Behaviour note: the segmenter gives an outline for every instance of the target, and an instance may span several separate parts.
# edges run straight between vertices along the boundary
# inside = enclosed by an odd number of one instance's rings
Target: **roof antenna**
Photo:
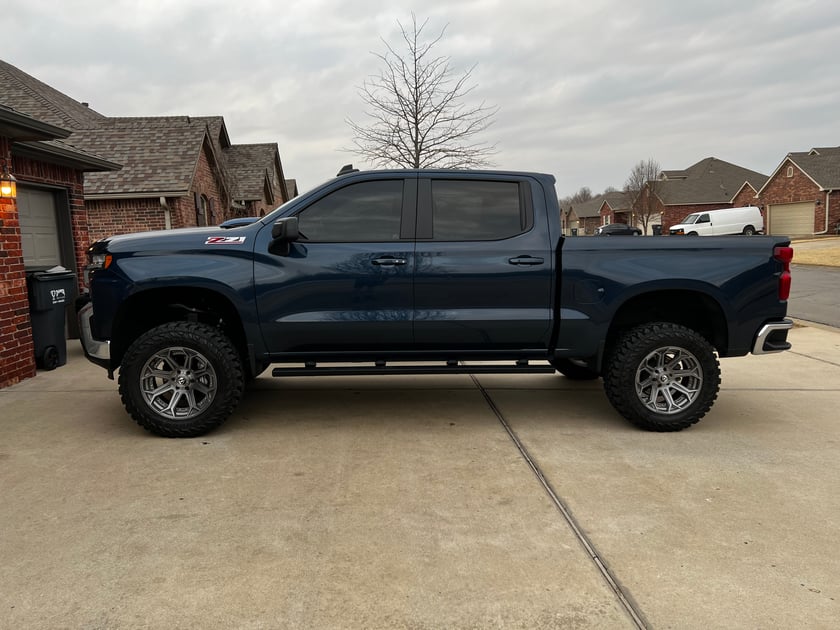
[[[355,172],[359,172],[359,169],[353,168],[353,164],[345,164],[339,171],[336,176],[338,177],[344,175]]]

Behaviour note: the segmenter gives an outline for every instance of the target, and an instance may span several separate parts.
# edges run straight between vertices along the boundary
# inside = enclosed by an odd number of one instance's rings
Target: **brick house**
[[[0,105],[0,172],[12,174],[16,180],[16,198],[0,198],[0,389],[35,375],[35,360],[26,279],[26,272],[60,265],[77,273],[86,264],[84,253],[89,245],[86,211],[83,198],[84,173],[118,169],[119,165],[69,145],[63,140],[71,135],[69,131]]]
[[[629,225],[634,224],[633,210],[631,200],[627,194],[623,192],[616,191],[603,194],[601,197],[602,201],[599,212],[601,219],[601,224],[604,225],[611,223],[621,223]]]
[[[76,131],[71,138],[75,144],[98,154],[107,154],[124,166],[120,171],[93,174],[86,179],[85,196],[91,240],[97,240],[114,234],[217,224],[231,217],[232,185],[223,165],[223,158],[211,139],[211,133],[207,121],[186,116],[164,117],[106,118],[94,128]]]
[[[759,190],[767,180],[767,176],[710,156],[683,170],[663,170],[658,179],[648,183],[636,203],[637,210],[641,210],[649,196],[653,195],[652,215],[660,215],[663,233],[667,234],[669,227],[677,224],[685,217],[694,212],[745,205],[755,205],[754,192]]]
[[[178,116],[122,118],[103,115],[7,63],[0,61],[0,113],[6,122],[0,124],[0,159],[18,179],[18,202],[2,201],[0,264],[0,388],[34,374],[25,279],[25,267],[50,267],[59,263],[81,275],[90,242],[110,235],[149,230],[217,224],[233,216],[245,216],[247,200],[264,213],[289,199],[277,145],[260,145],[256,163],[241,162],[234,170],[228,167],[228,158],[236,159],[238,151],[229,139],[223,118]],[[45,255],[25,243],[55,243]],[[250,194],[250,179],[265,181],[260,193]],[[236,198],[245,189],[249,199]],[[72,336],[75,322],[67,321]],[[37,221],[26,221],[35,212]]]
[[[561,208],[561,213],[563,220],[563,235],[592,235],[599,226],[611,223],[621,223],[630,224],[632,220],[632,208],[626,193],[615,191],[595,196],[589,201],[570,204],[565,208]]]
[[[584,202],[574,203],[565,208],[561,208],[561,213],[563,217],[563,233],[568,236],[575,235],[581,236],[594,234],[596,228],[602,225],[601,212],[601,208],[604,202],[603,197],[599,195],[591,200]]]
[[[814,148],[807,152],[794,152],[787,155],[757,193],[758,200],[765,210],[766,230],[768,234],[791,235],[829,234],[840,233],[840,147]]]

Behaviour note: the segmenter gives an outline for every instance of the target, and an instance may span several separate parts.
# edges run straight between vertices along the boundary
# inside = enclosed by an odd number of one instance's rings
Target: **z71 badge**
[[[246,237],[244,236],[213,236],[207,238],[205,242],[206,245],[239,245],[244,244]]]

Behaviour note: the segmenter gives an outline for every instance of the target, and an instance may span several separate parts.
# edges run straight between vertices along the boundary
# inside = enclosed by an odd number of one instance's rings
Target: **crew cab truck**
[[[719,392],[719,358],[788,350],[787,334],[793,323],[786,317],[792,250],[784,237],[683,239],[618,237],[610,239],[564,238],[552,175],[495,171],[408,170],[359,172],[351,170],[285,204],[258,221],[244,227],[183,229],[111,237],[90,247],[90,294],[78,304],[82,343],[88,358],[119,377],[119,392],[128,414],[149,431],[164,436],[198,436],[220,425],[236,409],[247,383],[273,364],[272,376],[363,374],[496,373],[560,372],[570,379],[603,379],[607,398],[621,415],[645,430],[674,431],[689,427],[708,412]]]

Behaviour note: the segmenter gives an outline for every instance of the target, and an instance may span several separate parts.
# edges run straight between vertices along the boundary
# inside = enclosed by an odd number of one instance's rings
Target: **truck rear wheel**
[[[119,377],[119,390],[124,406],[135,421],[150,432],[166,437],[193,437],[201,435],[220,425],[233,411],[241,399],[244,382],[243,371],[239,354],[229,339],[215,327],[200,323],[179,321],[163,324],[144,333],[130,346],[121,363]]]
[[[679,431],[697,422],[708,412],[717,396],[720,385],[720,367],[713,347],[699,333],[680,325],[662,322],[641,325],[623,334],[608,358],[604,376],[605,391],[613,407],[623,416],[638,427],[652,431]]]

